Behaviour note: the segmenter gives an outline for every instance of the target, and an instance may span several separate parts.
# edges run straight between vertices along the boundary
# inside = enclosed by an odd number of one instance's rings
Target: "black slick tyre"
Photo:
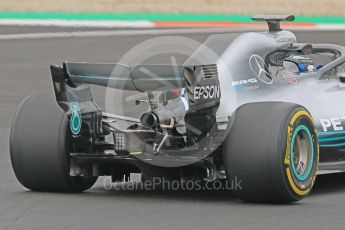
[[[281,102],[258,102],[242,105],[236,110],[233,116],[230,132],[224,144],[224,162],[226,170],[227,178],[232,181],[236,180],[241,182],[240,187],[234,190],[235,195],[243,200],[251,202],[286,203],[293,202],[301,200],[309,194],[315,181],[318,164],[319,154],[317,135],[312,117],[308,111],[303,107],[297,104]]]
[[[10,149],[11,161],[14,172],[19,182],[25,187],[31,190],[51,192],[81,192],[92,187],[96,181],[97,177],[73,177],[69,176],[69,154],[71,133],[69,129],[68,120],[65,114],[50,94],[37,94],[29,97],[23,100],[18,109],[13,120],[10,137]]]

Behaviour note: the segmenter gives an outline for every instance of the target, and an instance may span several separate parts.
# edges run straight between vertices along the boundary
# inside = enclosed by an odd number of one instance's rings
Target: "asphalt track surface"
[[[28,95],[44,91],[51,91],[52,87],[49,69],[50,64],[70,60],[102,62],[115,62],[133,46],[153,37],[143,35],[139,36],[124,36],[73,38],[54,38],[7,40],[0,41],[0,229],[126,229],[130,230],[137,229],[256,229],[344,229],[345,223],[345,175],[339,174],[320,176],[312,193],[309,197],[298,203],[289,205],[269,205],[244,203],[233,197],[228,191],[168,191],[160,189],[153,191],[147,191],[140,189],[131,190],[108,191],[103,188],[102,178],[91,190],[81,194],[63,194],[31,192],[22,187],[16,180],[11,167],[8,148],[9,130],[12,118],[20,101]],[[297,32],[300,41],[313,42],[326,42],[345,45],[345,32]],[[14,27],[0,27],[1,34],[11,33],[46,32],[36,28],[32,30]],[[200,41],[204,40],[209,35],[205,33],[180,35]],[[101,105],[104,101],[104,96],[100,89],[96,89],[96,97]],[[48,31],[71,31],[60,28]]]

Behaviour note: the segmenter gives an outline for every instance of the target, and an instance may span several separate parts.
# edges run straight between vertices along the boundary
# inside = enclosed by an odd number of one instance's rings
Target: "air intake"
[[[206,78],[210,78],[217,77],[218,75],[217,65],[215,64],[211,64],[209,65],[202,65],[201,68],[201,72],[203,77]]]

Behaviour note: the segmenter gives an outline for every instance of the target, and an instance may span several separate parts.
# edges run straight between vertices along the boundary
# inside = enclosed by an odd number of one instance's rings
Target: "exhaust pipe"
[[[140,119],[140,123],[146,128],[152,128],[156,127],[159,123],[159,121],[158,117],[155,113],[151,112],[147,112],[142,115]]]

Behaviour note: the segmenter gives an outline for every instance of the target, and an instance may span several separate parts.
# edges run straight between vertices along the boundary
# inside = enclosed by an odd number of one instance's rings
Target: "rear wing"
[[[217,64],[184,66],[172,65],[140,65],[130,66],[119,64],[103,64],[75,63],[65,62],[62,67],[56,66],[50,66],[51,70],[54,89],[57,101],[62,108],[68,113],[70,102],[76,102],[80,103],[81,110],[87,112],[97,111],[97,107],[93,100],[89,84],[96,85],[123,90],[127,90],[143,92],[160,91],[166,91],[179,88],[187,88],[186,92],[189,100],[189,107],[195,109],[212,106],[219,104],[221,94],[220,89]]]
[[[184,68],[183,66],[173,65],[139,65],[131,66],[120,64],[101,64],[79,63],[74,63],[64,62],[63,67],[66,76],[74,83],[83,83],[103,86],[118,89],[136,91],[144,92],[149,91],[161,91],[176,88],[181,88],[185,86],[184,73],[183,75]]]

